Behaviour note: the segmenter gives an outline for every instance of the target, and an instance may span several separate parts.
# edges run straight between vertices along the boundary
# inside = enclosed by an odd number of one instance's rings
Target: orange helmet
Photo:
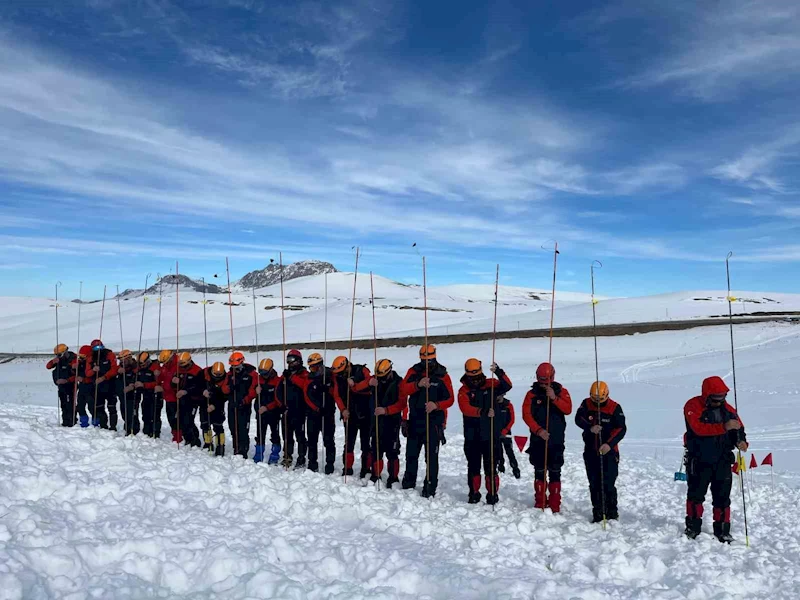
[[[323,358],[321,354],[317,353],[313,353],[308,356],[307,363],[310,367],[311,366],[319,365],[323,363]]]
[[[170,349],[163,349],[159,354],[158,360],[162,365],[170,361],[174,355],[174,351]]]
[[[54,350],[54,354],[58,356],[62,355],[63,354],[68,351],[68,347],[64,344],[59,344],[55,346]]]
[[[121,360],[127,360],[132,358],[132,352],[128,349],[124,349],[119,353],[118,358]]]
[[[139,354],[138,359],[139,364],[143,365],[149,363],[151,360],[150,354],[148,352],[144,351]]]
[[[335,358],[331,367],[333,374],[340,374],[345,372],[349,365],[348,359],[344,356],[339,356]]]
[[[186,351],[180,353],[178,360],[179,366],[184,368],[189,367],[192,363],[192,357],[190,352]]]
[[[385,377],[389,375],[392,371],[393,365],[392,361],[386,359],[382,359],[377,362],[375,369],[375,372],[378,377]]]
[[[465,366],[465,371],[466,375],[471,376],[478,376],[483,374],[482,368],[482,364],[480,360],[473,358],[471,358],[466,361]]]
[[[226,369],[225,365],[221,362],[215,362],[211,368],[211,375],[215,378],[220,379],[226,375]]]
[[[260,361],[258,368],[259,372],[266,373],[273,371],[274,365],[273,360],[269,358],[265,358]]]
[[[436,359],[436,347],[431,344],[427,344],[429,345],[422,346],[420,350],[419,355],[421,360],[432,360]]]
[[[235,351],[230,355],[229,360],[229,364],[232,366],[240,366],[244,364],[245,358],[243,354],[239,351]]]
[[[607,401],[609,394],[609,390],[608,386],[605,382],[601,381],[597,381],[592,384],[590,391],[590,396],[596,403],[601,404]]]

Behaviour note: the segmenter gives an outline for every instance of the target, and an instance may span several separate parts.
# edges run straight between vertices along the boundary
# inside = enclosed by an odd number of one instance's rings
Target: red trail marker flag
[[[749,467],[750,469],[754,469],[757,468],[758,464],[754,454],[751,454],[751,459]]]

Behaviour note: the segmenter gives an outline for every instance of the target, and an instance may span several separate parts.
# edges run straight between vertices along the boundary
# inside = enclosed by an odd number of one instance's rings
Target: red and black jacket
[[[407,407],[409,386],[405,385],[404,380],[393,370],[387,377],[377,378],[378,385],[373,390],[370,402],[370,411],[373,416],[375,408],[380,407],[386,409],[386,414],[380,419],[390,419],[398,425],[400,422],[402,413]]]
[[[121,363],[118,367],[118,375],[115,381],[115,386],[117,397],[121,399],[126,396],[124,389],[127,386],[133,386],[135,383],[137,375],[137,366],[135,362],[131,362],[127,366]],[[133,395],[134,389],[127,393]]]
[[[172,383],[172,379],[177,376],[178,362],[178,358],[176,354],[171,359],[160,367],[160,373],[158,377],[158,385],[162,388],[164,401],[168,403],[173,403],[177,402],[176,393],[177,385]]]
[[[103,376],[105,380],[101,385],[108,385],[113,391],[113,379],[117,376],[118,370],[118,364],[116,356],[111,350],[105,348],[98,351],[92,351],[86,361],[85,376],[91,378],[92,382],[95,382],[95,374],[98,378]],[[93,369],[96,363],[99,369],[96,375]]]
[[[59,385],[56,382],[60,379],[68,380],[66,384],[60,384],[65,388],[74,388],[77,356],[74,352],[68,351],[61,356],[53,358],[46,364],[46,368],[52,371],[52,377],[54,384]]]
[[[203,393],[206,388],[206,383],[204,371],[201,367],[194,363],[189,368],[179,368],[178,376],[179,380],[178,389],[188,393],[183,398],[200,403],[203,399]]]
[[[325,367],[324,373],[322,370],[309,373],[305,390],[305,399],[310,414],[335,414],[335,408],[342,404],[338,394],[338,387],[335,377],[329,368]]]
[[[708,395],[726,393],[728,389],[721,379],[715,377],[704,381],[702,395],[689,400],[684,407],[684,413],[687,429],[685,437],[685,444],[689,457],[706,464],[715,464],[722,460],[734,462],[733,451],[738,443],[746,440],[744,426],[735,409],[726,402],[718,407],[713,407],[708,404]],[[725,431],[725,423],[730,420],[737,420],[742,425],[741,429]]]
[[[257,394],[256,389],[259,380],[259,376],[256,368],[252,365],[245,363],[240,371],[234,371],[232,367],[228,373],[229,399],[231,406],[240,407],[251,404]]]
[[[305,391],[308,385],[308,380],[309,374],[305,367],[300,367],[295,370],[286,369],[283,374],[280,385],[276,389],[276,397],[288,414],[288,418],[293,419],[304,419],[307,411],[306,396]]]
[[[556,396],[554,400],[550,401],[549,426],[547,420],[547,406],[548,402],[545,387],[536,381],[526,395],[523,404],[523,419],[531,431],[531,444],[545,442],[537,434],[543,429],[547,429],[550,436],[548,446],[564,446],[566,423],[566,416],[572,412],[572,402],[568,390],[555,381],[551,386]]]
[[[590,398],[585,398],[575,414],[575,424],[583,430],[584,451],[585,455],[596,455],[601,445],[605,444],[609,445],[614,453],[619,456],[618,444],[624,437],[627,431],[625,416],[620,405],[609,398],[603,403],[599,405]],[[600,434],[595,434],[590,431],[592,427],[599,424],[602,428]]]
[[[372,416],[370,412],[370,400],[373,392],[369,384],[371,374],[367,366],[352,364],[349,374],[343,373],[335,376],[338,399],[337,404],[342,412],[348,409],[347,403],[349,397],[349,410],[352,418],[357,420],[368,419]],[[354,386],[349,388],[348,378],[353,378]]]
[[[214,406],[215,410],[220,410],[224,405],[230,393],[228,382],[228,374],[219,379],[212,377],[211,371],[211,367],[207,367],[203,371],[206,389],[209,393],[208,404]]]
[[[259,384],[261,387],[261,392],[259,398],[260,408],[265,408],[269,411],[273,411],[282,409],[282,405],[277,396],[278,389],[282,384],[283,378],[273,370],[268,377],[259,375]]]
[[[477,441],[490,441],[492,436],[491,426],[494,422],[495,435],[499,435],[501,422],[497,417],[493,421],[488,415],[488,411],[493,407],[497,413],[497,396],[504,394],[512,389],[512,384],[505,372],[498,367],[496,371],[497,379],[482,377],[479,381],[465,375],[460,380],[462,385],[458,393],[458,403],[464,419],[464,434],[466,442]]]
[[[416,423],[425,423],[426,419],[425,405],[427,400],[437,403],[439,409],[430,413],[430,422],[440,426],[445,426],[447,416],[446,411],[454,404],[455,398],[451,380],[446,368],[438,363],[431,365],[427,373],[430,380],[430,385],[428,389],[418,387],[418,382],[426,376],[426,367],[423,361],[410,368],[404,379],[404,383],[409,391],[408,406],[403,412],[403,418]]]
[[[136,378],[134,383],[142,383],[142,387],[138,389],[142,395],[148,398],[153,398],[155,394],[155,387],[157,386],[158,374],[161,367],[154,360],[147,368],[138,368],[136,374]]]

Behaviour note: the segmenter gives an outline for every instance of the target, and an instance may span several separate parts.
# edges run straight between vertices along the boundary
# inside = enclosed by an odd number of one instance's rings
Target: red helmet
[[[287,357],[287,362],[291,364],[298,364],[302,365],[302,355],[300,351],[296,349],[293,349],[288,352]]]
[[[94,339],[91,343],[90,345],[92,350],[99,350],[104,348],[103,342],[99,339]]]
[[[85,345],[80,348],[79,353],[80,357],[86,357],[90,355],[92,350],[91,346],[87,345]]]
[[[536,372],[536,377],[539,382],[548,384],[553,383],[555,375],[555,369],[552,364],[546,362],[539,365]]]

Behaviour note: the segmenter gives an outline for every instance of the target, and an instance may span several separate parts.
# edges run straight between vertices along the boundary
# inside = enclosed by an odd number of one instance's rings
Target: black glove
[[[408,436],[408,421],[406,420],[402,420],[401,423],[401,432],[403,436],[407,438]]]

